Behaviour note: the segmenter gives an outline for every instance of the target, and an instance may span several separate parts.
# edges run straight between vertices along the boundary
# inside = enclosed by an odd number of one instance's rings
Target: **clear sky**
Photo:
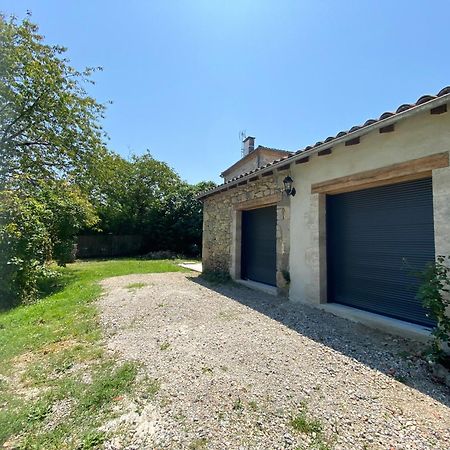
[[[240,158],[239,129],[256,137],[256,144],[295,150],[361,123],[403,103],[413,102],[424,93],[434,94],[450,83],[450,2],[429,0],[328,0],[139,0],[0,0],[0,10],[22,17],[28,9],[49,43],[57,43],[69,47],[68,56],[76,67],[103,65],[104,71],[96,76],[97,83],[91,92],[100,101],[113,100],[103,125],[110,137],[110,148],[125,156],[150,150],[154,157],[165,161],[189,182],[211,179],[220,182],[219,173]]]

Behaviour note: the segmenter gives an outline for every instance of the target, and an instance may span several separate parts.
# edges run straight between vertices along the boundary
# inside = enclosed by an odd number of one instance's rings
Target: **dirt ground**
[[[160,389],[155,397],[133,399],[105,429],[117,435],[106,444],[106,448],[247,449],[446,449],[450,448],[450,391],[432,378],[426,364],[418,355],[422,349],[418,344],[378,332],[318,310],[232,284],[223,286],[209,285],[195,274],[168,273],[117,277],[103,281],[105,293],[99,303],[108,348],[124,359],[142,362],[145,375],[159,381]]]

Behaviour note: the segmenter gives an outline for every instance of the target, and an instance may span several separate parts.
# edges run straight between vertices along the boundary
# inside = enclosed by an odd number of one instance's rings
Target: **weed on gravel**
[[[258,405],[256,401],[252,400],[253,401],[249,401],[248,404],[249,408],[253,411],[257,411],[258,409]]]
[[[164,351],[170,349],[171,345],[169,342],[165,342],[161,343],[159,347],[161,351]]]
[[[200,438],[200,439],[193,440],[189,446],[189,450],[197,450],[206,449],[207,447],[207,439],[205,438]]]
[[[142,282],[134,282],[136,283],[131,283],[125,286],[129,291],[134,291],[136,290],[144,287],[148,285],[147,284]]]
[[[306,435],[310,438],[310,442],[307,447],[301,447],[297,450],[331,450],[332,448],[330,441],[325,438],[324,433],[324,426],[320,420],[311,416],[308,412],[306,404],[303,404],[299,413],[292,417],[290,424],[295,431]]]

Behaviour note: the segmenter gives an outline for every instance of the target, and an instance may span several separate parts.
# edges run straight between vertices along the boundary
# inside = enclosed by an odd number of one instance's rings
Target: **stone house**
[[[415,337],[425,337],[432,322],[415,296],[419,282],[415,274],[438,255],[450,255],[450,116],[448,109],[450,98],[450,87],[445,87],[436,96],[424,95],[414,103],[401,105],[395,112],[385,112],[379,117],[295,152],[288,152],[260,147],[254,148],[254,137],[246,138],[243,158],[223,172],[224,183],[200,196],[204,206],[203,241],[203,266],[205,271],[226,271],[237,281],[273,291],[294,301],[303,302],[364,323]],[[294,193],[286,189],[285,181],[293,181]]]

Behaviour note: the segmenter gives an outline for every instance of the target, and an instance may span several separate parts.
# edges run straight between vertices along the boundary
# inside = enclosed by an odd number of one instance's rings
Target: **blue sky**
[[[73,1],[49,0],[0,0],[0,10],[22,17],[28,9],[49,43],[57,43],[69,47],[68,56],[76,67],[103,65],[104,71],[97,75],[92,94],[100,101],[113,100],[103,125],[110,137],[110,148],[125,156],[150,150],[154,157],[165,161],[189,182],[211,179],[220,182],[219,173],[240,158],[239,129],[256,137],[256,144],[294,150],[316,142],[404,103],[413,102],[424,93],[434,94],[450,83],[449,30],[450,2],[428,0],[327,1],[313,0],[159,0],[147,1],[81,0]]]

